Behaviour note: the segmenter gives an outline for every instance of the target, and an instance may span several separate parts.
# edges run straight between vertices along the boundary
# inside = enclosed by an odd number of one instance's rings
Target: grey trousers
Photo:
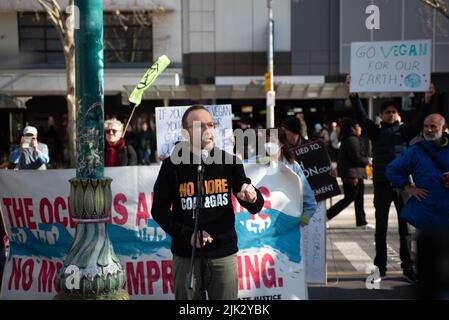
[[[238,295],[238,281],[237,258],[237,253],[229,256],[218,258],[204,258],[205,286],[210,300],[236,300]],[[191,263],[191,259],[173,255],[173,260],[175,300],[201,300],[201,294],[200,259],[196,259],[195,264],[193,289],[189,289],[190,281]]]

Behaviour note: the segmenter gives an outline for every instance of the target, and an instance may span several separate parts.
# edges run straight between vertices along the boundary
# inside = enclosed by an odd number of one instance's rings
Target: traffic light
[[[268,72],[266,72],[264,77],[265,79],[265,90],[266,92],[270,91],[271,87],[270,89],[270,79],[271,81],[270,73]]]

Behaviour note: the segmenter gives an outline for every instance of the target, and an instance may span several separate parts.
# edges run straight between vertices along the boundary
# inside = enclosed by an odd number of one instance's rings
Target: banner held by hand
[[[139,83],[134,89],[130,95],[128,101],[134,105],[132,112],[125,127],[123,133],[123,137],[125,134],[128,126],[136,108],[140,105],[145,91],[152,85],[157,78],[166,68],[171,62],[166,55],[161,55],[154,63],[146,72],[142,78]]]

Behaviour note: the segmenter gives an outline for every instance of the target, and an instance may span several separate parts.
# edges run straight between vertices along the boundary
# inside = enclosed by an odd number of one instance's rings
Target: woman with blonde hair
[[[115,119],[110,119],[105,121],[104,126],[105,136],[106,136],[104,157],[105,163],[105,167],[122,166],[130,166],[137,165],[137,157],[136,152],[131,145],[127,145],[123,137],[123,124],[119,121]]]

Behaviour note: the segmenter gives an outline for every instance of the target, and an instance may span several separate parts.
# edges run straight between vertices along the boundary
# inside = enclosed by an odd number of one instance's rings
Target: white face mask
[[[275,143],[269,142],[267,143],[265,143],[265,148],[267,152],[268,155],[272,156],[276,156],[278,154],[279,150],[279,145]]]

